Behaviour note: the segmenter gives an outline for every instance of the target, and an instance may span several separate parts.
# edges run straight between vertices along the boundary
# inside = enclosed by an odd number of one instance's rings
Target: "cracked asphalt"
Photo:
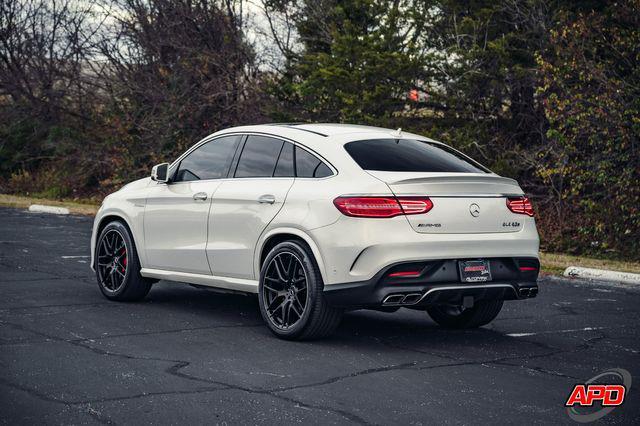
[[[507,303],[498,318],[486,328],[468,331],[443,331],[422,312],[403,310],[393,314],[364,311],[349,312],[333,337],[321,341],[301,343],[277,340],[262,324],[256,297],[213,293],[178,283],[159,282],[143,303],[112,303],[102,297],[89,266],[88,250],[92,217],[35,214],[0,207],[0,421],[5,424],[182,423],[234,424],[277,423],[333,424],[422,424],[571,423],[563,405],[572,387],[611,367],[629,369],[635,382],[624,404],[599,422],[640,425],[640,289],[546,277],[540,280],[540,296],[533,300]]]

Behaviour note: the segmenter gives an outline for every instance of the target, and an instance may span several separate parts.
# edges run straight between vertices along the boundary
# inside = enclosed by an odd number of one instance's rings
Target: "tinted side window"
[[[351,142],[345,145],[346,150],[362,169],[367,170],[407,172],[450,172],[473,173],[484,173],[489,171],[479,164],[466,158],[448,146],[416,140],[400,139],[376,139]]]
[[[231,161],[241,136],[234,135],[215,139],[202,145],[192,152],[180,162],[177,172],[173,180],[177,182],[184,181],[202,180],[224,178],[227,176]]]
[[[269,177],[273,176],[280,152],[283,145],[283,141],[269,137],[259,136],[249,136],[245,144],[235,173],[235,177]]]
[[[294,148],[292,143],[285,142],[280,154],[276,167],[274,174],[275,177],[295,177],[294,164]]]
[[[315,156],[304,150],[296,146],[295,151],[296,176],[301,177],[316,177],[318,178],[330,176],[333,174],[330,168]]]

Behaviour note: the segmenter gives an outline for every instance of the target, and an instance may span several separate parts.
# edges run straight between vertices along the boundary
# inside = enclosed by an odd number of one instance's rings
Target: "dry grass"
[[[585,257],[553,253],[540,253],[541,267],[543,273],[557,274],[561,275],[568,266],[577,266],[589,268],[605,269],[610,270],[636,273],[640,273],[640,262],[636,261],[626,261],[603,259],[597,259]]]
[[[74,214],[91,215],[95,215],[100,205],[79,202],[75,201],[60,201],[13,195],[0,194],[0,206],[19,208],[27,208],[32,204],[42,204],[54,206],[64,207],[68,208],[70,212]]]

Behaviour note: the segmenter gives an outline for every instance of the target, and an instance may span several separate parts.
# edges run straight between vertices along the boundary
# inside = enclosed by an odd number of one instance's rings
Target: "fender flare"
[[[140,239],[135,233],[134,229],[131,225],[131,222],[123,210],[116,208],[111,208],[107,210],[99,212],[99,216],[96,216],[95,229],[95,240],[92,241],[91,252],[91,264],[93,268],[94,266],[97,241],[99,237],[99,232],[97,231],[105,225],[108,218],[114,218],[122,221],[128,229],[131,234],[131,237],[134,243],[136,251],[141,267],[143,267],[146,262],[146,258],[143,251],[141,254]],[[143,245],[144,241],[142,241]]]
[[[260,273],[260,258],[266,241],[267,241],[272,237],[279,234],[289,234],[297,236],[306,242],[309,246],[314,256],[324,282],[326,282],[327,277],[326,276],[325,265],[320,251],[314,239],[310,235],[298,228],[290,227],[277,227],[269,230],[262,234],[256,245],[256,249],[254,255],[254,272],[256,279],[259,279]]]

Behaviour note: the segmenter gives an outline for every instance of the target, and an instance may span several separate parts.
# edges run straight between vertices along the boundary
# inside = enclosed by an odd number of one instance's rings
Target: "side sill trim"
[[[142,268],[140,272],[143,277],[183,282],[225,289],[257,294],[258,292],[258,281],[254,280],[209,275],[170,271],[146,268]]]

